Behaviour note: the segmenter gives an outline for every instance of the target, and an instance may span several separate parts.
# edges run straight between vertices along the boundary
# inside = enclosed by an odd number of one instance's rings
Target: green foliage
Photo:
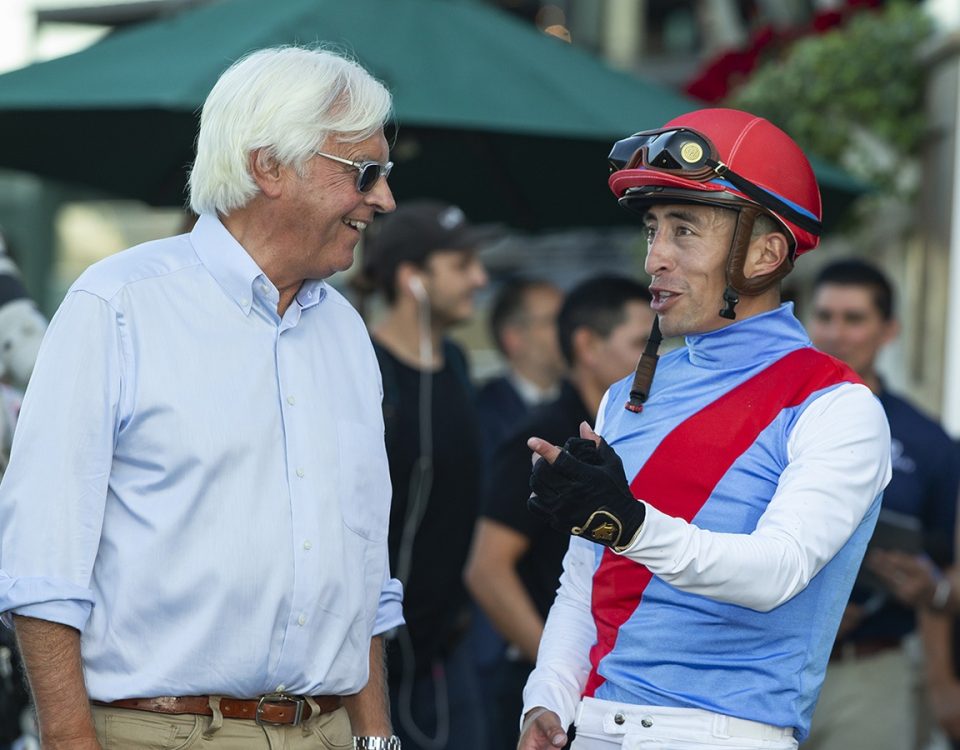
[[[925,132],[924,97],[925,72],[918,50],[932,32],[932,23],[919,7],[894,1],[881,12],[862,12],[844,26],[822,35],[802,39],[790,47],[783,58],[767,61],[726,103],[765,117],[792,135],[803,148],[842,165],[853,174],[894,192],[910,188],[896,177],[903,158],[917,155]]]

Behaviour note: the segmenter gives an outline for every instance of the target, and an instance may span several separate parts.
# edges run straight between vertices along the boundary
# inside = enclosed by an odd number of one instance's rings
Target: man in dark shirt
[[[559,394],[565,366],[559,347],[556,324],[563,297],[561,290],[545,279],[523,277],[506,280],[498,289],[492,302],[489,324],[491,336],[504,360],[505,371],[480,385],[476,398],[485,471],[484,481],[489,480],[489,468],[493,452],[532,408],[555,400]],[[487,706],[495,703],[494,688],[495,676],[506,645],[481,609],[474,605],[468,638]]]
[[[477,399],[485,458],[489,459],[499,444],[532,407],[552,401],[559,395],[560,383],[565,367],[557,341],[556,319],[564,296],[556,286],[542,279],[519,278],[506,281],[494,297],[490,319],[491,334],[506,364],[505,373],[488,381],[478,390]]]
[[[901,398],[889,391],[875,369],[879,351],[897,335],[891,284],[879,269],[861,260],[843,260],[823,268],[815,281],[810,336],[814,345],[848,363],[879,398],[890,424],[893,476],[883,495],[881,518],[892,511],[921,527],[926,555],[942,566],[951,561],[960,465],[956,448],[939,425]],[[918,718],[914,705],[914,669],[904,648],[904,638],[918,627],[914,610],[897,602],[889,588],[862,572],[844,615],[805,748],[828,750],[861,747],[895,750],[913,747]],[[934,708],[944,702],[937,699],[939,691],[957,692],[957,680],[949,666],[949,622],[926,623],[920,631],[928,666],[927,684]]]
[[[404,615],[406,624],[387,645],[393,723],[405,750],[454,748],[472,750],[483,747],[485,729],[480,712],[479,690],[471,659],[462,646],[467,622],[468,599],[461,576],[477,513],[481,475],[481,454],[476,411],[465,355],[446,335],[450,328],[474,315],[474,294],[488,279],[474,250],[481,237],[457,207],[428,201],[413,201],[373,226],[365,252],[364,273],[382,291],[389,309],[373,331],[374,346],[381,367],[386,444],[393,490],[389,535],[391,569],[404,586]]]
[[[602,398],[608,387],[633,371],[645,345],[653,320],[648,291],[637,282],[621,277],[603,276],[581,283],[568,294],[558,317],[559,346],[570,367],[569,379],[556,400],[532,410],[495,452],[465,578],[472,594],[510,646],[496,673],[496,699],[493,748],[515,747],[518,734],[517,718],[522,708],[522,689],[534,664],[546,615],[554,598],[570,536],[562,535],[527,510],[531,456],[525,440],[533,434],[561,442],[578,431],[581,421],[593,423]]]

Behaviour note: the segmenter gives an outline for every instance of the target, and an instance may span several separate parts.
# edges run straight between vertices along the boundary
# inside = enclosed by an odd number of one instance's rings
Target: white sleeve
[[[880,403],[864,385],[844,384],[816,399],[798,418],[787,444],[788,464],[780,478],[776,492],[752,533],[744,534],[712,532],[667,515],[647,503],[647,516],[634,544],[622,553],[630,559],[645,565],[658,577],[682,590],[761,611],[769,611],[801,592],[847,541],[891,477],[889,428]]]
[[[536,667],[529,677],[523,693],[523,710],[520,718],[533,708],[541,706],[556,712],[565,728],[572,722],[590,671],[589,652],[596,640],[596,629],[591,610],[591,596],[592,578],[595,566],[595,545],[573,538],[564,559],[559,591],[549,613],[539,647]]]
[[[596,550],[593,544],[573,537],[564,559],[558,592],[549,612],[539,646],[536,667],[529,677],[523,693],[524,703],[519,721],[531,708],[544,707],[556,712],[565,728],[572,722],[590,671],[589,652],[596,641],[596,628],[591,609],[591,596]],[[609,390],[604,395],[599,406],[594,431],[601,435]]]

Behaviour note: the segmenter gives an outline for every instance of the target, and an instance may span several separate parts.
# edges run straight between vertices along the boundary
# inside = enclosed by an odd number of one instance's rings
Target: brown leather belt
[[[830,655],[830,661],[851,661],[876,655],[890,650],[897,649],[901,646],[901,639],[887,637],[885,638],[872,638],[853,641],[845,641],[834,645]]]
[[[311,717],[313,710],[304,697],[278,693],[269,694],[253,699],[220,698],[219,707],[224,718],[253,720],[260,724],[297,725]],[[96,705],[108,707],[172,714],[213,715],[209,696],[190,696],[186,697],[165,697],[124,699],[111,702],[92,701]],[[315,696],[311,699],[318,705],[321,714],[332,712],[342,705],[342,696]]]

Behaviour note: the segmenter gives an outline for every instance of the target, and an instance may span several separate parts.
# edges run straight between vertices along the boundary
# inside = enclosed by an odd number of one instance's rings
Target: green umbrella
[[[606,186],[606,154],[612,141],[636,130],[655,127],[700,105],[670,90],[614,70],[579,49],[543,34],[497,9],[469,0],[222,0],[173,17],[115,33],[82,52],[0,76],[0,166],[25,170],[159,205],[182,205],[186,171],[191,161],[199,107],[221,72],[243,53],[269,45],[322,43],[351,54],[389,86],[395,97],[397,129],[391,184],[399,200],[426,195],[459,203],[477,220],[498,220],[524,229],[605,224],[632,220],[616,206]],[[829,215],[836,216],[864,188],[840,172],[819,167]]]

